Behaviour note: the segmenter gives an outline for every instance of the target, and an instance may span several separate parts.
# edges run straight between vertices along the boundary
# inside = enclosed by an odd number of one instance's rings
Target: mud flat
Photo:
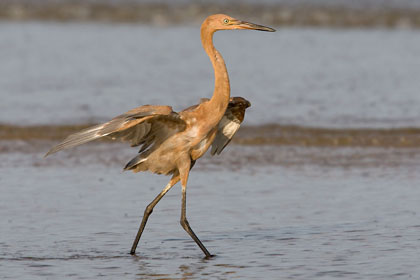
[[[289,125],[268,125],[257,126],[243,126],[233,140],[233,143],[245,145],[283,145],[317,147],[373,147],[406,148],[420,148],[420,129],[416,128],[402,128],[384,129],[370,128],[350,129],[305,127]],[[0,124],[0,140],[61,140],[70,134],[78,131],[93,125],[93,124],[21,126],[13,125]]]
[[[275,25],[302,26],[366,27],[403,27],[420,28],[420,7],[412,7],[408,5],[385,5],[381,3],[374,5],[349,5],[344,2],[337,4],[325,1],[320,1],[316,4],[309,1],[302,1],[298,4],[291,2],[283,1],[278,4],[269,1],[264,3],[240,2],[207,2],[195,3],[186,1],[168,2],[162,1],[158,3],[135,1],[124,1],[117,3],[113,1],[19,1],[3,1],[0,5],[0,18],[8,20],[87,21],[136,22],[164,25],[199,22],[209,14],[218,13],[239,14],[244,18],[264,20],[265,23]]]

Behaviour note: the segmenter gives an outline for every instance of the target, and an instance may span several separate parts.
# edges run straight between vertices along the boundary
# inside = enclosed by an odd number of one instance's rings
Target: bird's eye
[[[229,22],[229,18],[228,20],[227,18],[223,20],[224,24],[228,24]]]

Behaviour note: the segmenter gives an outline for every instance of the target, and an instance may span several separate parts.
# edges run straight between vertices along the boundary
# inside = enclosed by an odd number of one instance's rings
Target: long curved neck
[[[218,123],[224,114],[228,105],[230,97],[230,86],[228,73],[223,58],[219,52],[214,48],[213,42],[213,38],[214,30],[209,29],[207,26],[202,26],[201,31],[201,39],[204,49],[208,55],[210,59],[214,69],[215,81],[215,86],[212,98],[210,100],[206,105],[212,111],[212,116]]]

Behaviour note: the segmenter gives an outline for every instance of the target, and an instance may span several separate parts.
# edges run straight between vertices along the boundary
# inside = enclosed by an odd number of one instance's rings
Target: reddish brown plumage
[[[103,124],[97,125],[69,136],[61,143],[51,149],[46,155],[66,149],[103,137],[130,142],[131,146],[141,146],[139,154],[126,164],[125,170],[131,170],[135,172],[148,171],[160,174],[173,174],[172,178],[166,187],[147,208],[131,251],[133,255],[151,210],[166,192],[179,181],[181,181],[183,193],[183,199],[181,221],[183,227],[202,249],[207,257],[211,257],[209,253],[190,228],[186,219],[185,208],[186,187],[189,173],[196,160],[204,154],[212,144],[212,154],[219,154],[230,141],[244,119],[245,111],[250,105],[249,101],[241,97],[230,98],[230,87],[228,73],[222,55],[213,47],[213,35],[216,30],[237,29],[251,29],[267,31],[274,31],[274,29],[246,22],[240,21],[226,15],[219,14],[210,16],[204,21],[201,27],[201,39],[204,49],[209,57],[214,69],[215,81],[213,96],[209,99],[203,99],[201,103],[190,107],[178,113],[173,111],[171,106],[162,106],[146,105],[131,110]]]

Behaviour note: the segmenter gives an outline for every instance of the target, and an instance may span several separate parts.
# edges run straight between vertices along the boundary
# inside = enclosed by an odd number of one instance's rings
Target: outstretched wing
[[[244,119],[246,109],[251,106],[249,101],[241,97],[233,97],[230,101],[225,113],[218,125],[218,128],[215,139],[212,144],[211,155],[220,154],[223,150],[230,142],[233,137],[240,127],[241,124]]]
[[[185,123],[176,112],[172,111],[172,107],[168,106],[160,106],[146,105],[131,110],[121,115],[116,117],[108,122],[94,126],[73,134],[69,136],[60,143],[51,149],[46,155],[47,156],[62,150],[70,148],[107,136],[114,140],[120,140],[130,142],[132,146],[137,146],[143,144],[142,150],[144,150],[159,139],[161,140],[165,139],[174,133],[185,129]]]

